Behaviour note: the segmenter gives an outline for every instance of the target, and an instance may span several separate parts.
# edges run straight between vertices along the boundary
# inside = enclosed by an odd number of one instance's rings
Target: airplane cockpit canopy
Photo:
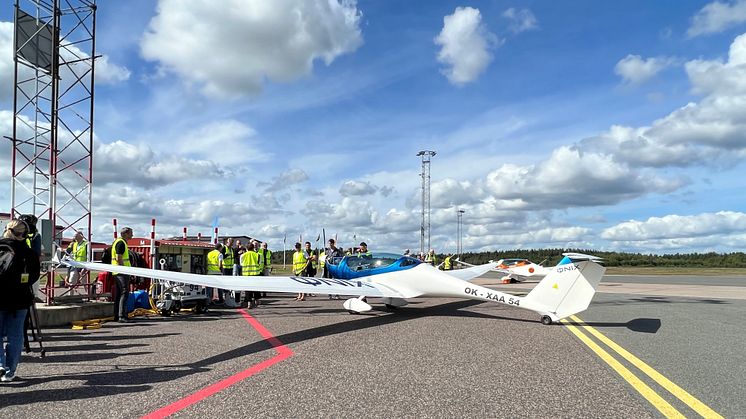
[[[406,258],[402,262],[401,266],[407,266],[419,263],[419,261],[409,257],[405,257],[399,254],[389,253],[373,253],[369,255],[355,255],[347,256],[346,261],[348,268],[354,271],[381,268],[392,265],[402,258]]]

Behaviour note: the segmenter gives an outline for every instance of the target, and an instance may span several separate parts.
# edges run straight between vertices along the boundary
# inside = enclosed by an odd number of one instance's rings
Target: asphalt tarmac
[[[570,330],[568,324],[542,326],[533,312],[497,304],[447,299],[419,299],[395,312],[377,311],[364,315],[350,315],[341,308],[341,302],[318,295],[300,303],[289,297],[271,294],[259,308],[250,310],[213,310],[203,315],[185,314],[169,318],[141,318],[130,324],[108,323],[98,330],[45,330],[46,359],[34,354],[24,356],[16,382],[0,386],[0,412],[8,417],[52,417],[71,416],[100,417],[162,417],[171,413],[179,417],[456,417],[662,417],[661,411]],[[741,398],[746,378],[746,359],[743,344],[746,298],[715,298],[703,292],[699,297],[640,295],[638,284],[623,284],[600,293],[579,319],[634,355],[711,410],[726,417],[746,417],[746,403]],[[611,354],[684,416],[697,416],[685,402],[673,396],[668,385],[662,386],[615,353]],[[520,295],[531,284],[496,286]],[[486,284],[495,279],[481,278]],[[706,285],[715,292],[718,286]]]

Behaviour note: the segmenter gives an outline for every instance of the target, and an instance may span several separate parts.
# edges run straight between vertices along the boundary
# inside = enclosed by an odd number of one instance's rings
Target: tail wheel
[[[541,323],[544,325],[551,325],[553,322],[550,316],[545,315],[541,317]]]

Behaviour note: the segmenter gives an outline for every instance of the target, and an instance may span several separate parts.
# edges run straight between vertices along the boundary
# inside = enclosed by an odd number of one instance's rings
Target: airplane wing
[[[61,264],[95,271],[116,272],[134,276],[146,277],[181,283],[239,291],[249,291],[295,293],[333,294],[375,297],[386,297],[401,298],[401,294],[388,287],[370,282],[371,275],[353,280],[349,280],[288,276],[237,276],[205,275],[122,266],[90,262],[80,262],[69,260],[61,260]]]
[[[449,275],[456,278],[461,279],[465,281],[470,281],[496,268],[496,263],[491,262],[486,264],[480,265],[470,265],[469,263],[469,268],[455,270],[445,271],[444,272]]]

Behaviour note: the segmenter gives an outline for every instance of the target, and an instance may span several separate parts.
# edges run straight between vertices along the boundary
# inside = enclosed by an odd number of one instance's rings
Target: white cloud
[[[495,230],[489,231],[474,229],[467,230],[467,235],[463,238],[464,248],[479,248],[492,250],[496,248],[509,249],[553,246],[566,247],[575,247],[587,240],[592,230],[582,227],[544,227],[540,228],[525,228],[522,232],[501,233],[495,234]]]
[[[658,73],[674,62],[672,59],[664,57],[655,57],[644,59],[640,56],[631,54],[617,62],[615,69],[615,74],[619,75],[625,84],[637,85],[641,84],[655,76]]]
[[[432,208],[448,208],[457,205],[465,205],[480,202],[484,197],[484,193],[480,186],[468,181],[458,181],[454,179],[444,179],[444,180],[431,183],[431,189],[430,196]]]
[[[580,141],[579,148],[610,155],[617,162],[636,167],[685,167],[695,165],[725,167],[737,164],[746,156],[746,81],[746,34],[737,37],[731,44],[727,63],[717,60],[693,60],[684,64],[694,90],[706,96],[697,103],[690,103],[653,122],[650,126],[637,127],[613,126],[605,133]]]
[[[481,15],[479,10],[471,7],[457,7],[452,15],[445,16],[443,29],[434,40],[435,44],[441,46],[438,56],[438,60],[447,66],[441,71],[452,84],[461,85],[474,81],[482,74],[493,59],[491,49],[500,42],[497,37],[488,31],[481,21]]]
[[[330,203],[319,200],[313,200],[308,202],[304,211],[304,215],[309,219],[326,226],[332,225],[345,230],[351,231],[355,229],[368,228],[373,224],[373,218],[378,215],[374,210],[369,202],[348,197],[344,197],[339,203]]]
[[[498,199],[507,200],[519,200],[526,208],[543,209],[576,207],[614,204],[651,193],[668,193],[682,186],[682,181],[662,178],[650,173],[636,172],[625,165],[616,162],[608,155],[584,152],[577,148],[564,146],[554,150],[550,158],[538,165],[526,166],[506,164],[488,174],[485,185],[486,192]]]
[[[108,55],[104,55],[96,60],[95,67],[95,75],[96,83],[107,84],[114,84],[128,80],[132,74],[126,67],[117,65],[110,62]]]
[[[224,165],[236,165],[242,163],[266,161],[270,156],[262,150],[261,144],[257,141],[256,132],[253,128],[239,121],[229,119],[211,122],[188,132],[181,136],[176,141],[167,143],[170,151],[175,144],[180,154],[211,159],[219,162]]]
[[[537,20],[533,13],[528,9],[521,9],[509,8],[501,15],[510,20],[509,29],[516,34],[537,28],[538,24]]]
[[[157,61],[164,67],[178,74],[187,81],[199,85],[204,93],[213,97],[233,97],[258,93],[265,81],[288,82],[311,74],[314,62],[319,59],[329,66],[338,56],[355,51],[362,43],[362,35],[359,26],[361,14],[354,1],[286,0],[269,2],[257,0],[229,0],[221,2],[219,7],[211,0],[160,0],[157,11],[141,41],[142,55],[147,59]]]
[[[13,63],[13,23],[0,21],[0,101],[7,100],[12,98],[14,66]]]
[[[735,38],[729,49],[729,60],[724,63],[718,60],[693,60],[686,63],[685,67],[695,93],[725,95],[729,96],[746,94],[746,33]]]
[[[605,230],[601,233],[601,237],[608,240],[628,242],[658,240],[691,239],[703,237],[739,234],[740,235],[746,234],[746,214],[740,212],[724,211],[713,213],[706,213],[685,216],[679,215],[668,215],[661,217],[651,217],[644,221],[633,220],[620,223]]]
[[[161,157],[148,146],[144,145],[135,145],[120,140],[109,143],[96,142],[94,150],[94,181],[98,184],[116,183],[134,185],[151,188],[155,188],[178,182],[196,179],[205,179],[225,177],[232,174],[215,163],[207,160],[193,160],[176,156]]]
[[[732,2],[723,2],[717,1],[707,4],[694,15],[691,20],[691,24],[687,31],[688,37],[694,37],[702,35],[721,32],[729,28],[746,21],[746,0],[736,0]]]
[[[369,183],[371,182],[364,182],[349,180],[343,183],[338,192],[343,196],[362,196],[374,194],[378,189],[374,186]]]
[[[60,55],[63,61],[69,61],[72,63],[61,67],[61,78],[66,85],[70,85],[90,70],[90,61],[86,61],[91,55],[82,50],[79,46],[84,44],[71,44],[67,43],[60,46]],[[110,62],[107,55],[101,55],[99,50],[100,57],[96,59],[95,68],[95,82],[102,84],[114,84],[128,80],[131,74],[127,68]],[[85,47],[90,48],[90,43]]]
[[[308,180],[308,175],[301,169],[291,169],[284,172],[277,176],[273,177],[269,183],[259,183],[258,186],[266,186],[265,191],[270,192],[277,192],[288,188],[293,185],[299,184]]]

